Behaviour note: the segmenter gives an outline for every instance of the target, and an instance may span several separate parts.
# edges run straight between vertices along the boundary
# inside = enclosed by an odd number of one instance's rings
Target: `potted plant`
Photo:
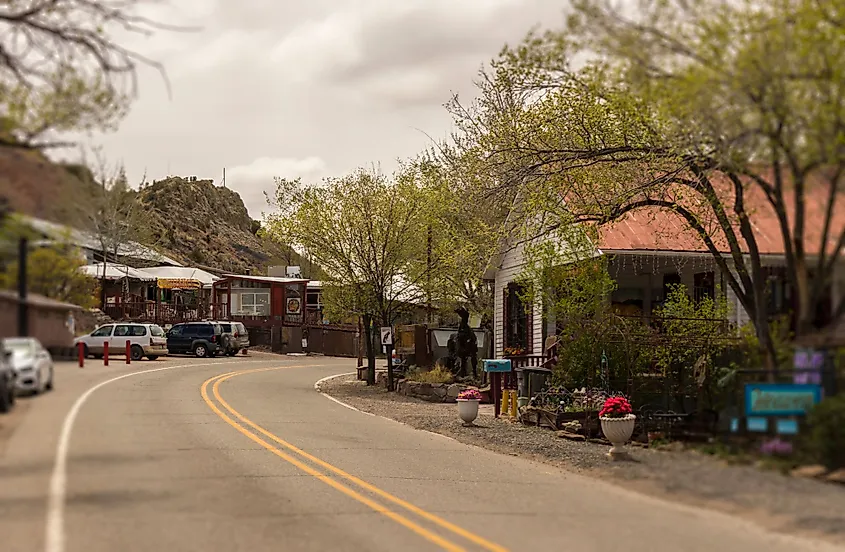
[[[459,393],[457,400],[459,417],[463,420],[466,426],[472,425],[473,421],[477,418],[479,405],[482,398],[481,393],[475,389],[467,389]]]
[[[599,414],[602,430],[605,436],[613,445],[609,452],[611,458],[624,454],[623,448],[625,444],[631,437],[633,433],[636,417],[632,412],[632,408],[630,403],[625,397],[619,396],[613,396],[606,400]]]

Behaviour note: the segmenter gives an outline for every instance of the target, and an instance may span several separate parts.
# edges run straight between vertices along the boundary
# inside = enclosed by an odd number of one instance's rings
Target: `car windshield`
[[[163,330],[160,326],[156,325],[151,325],[149,329],[150,329],[150,334],[153,336],[157,337],[161,337],[165,335],[164,331]]]
[[[35,349],[33,341],[29,340],[15,339],[4,340],[3,346],[6,350],[12,353],[16,356],[23,356],[32,355]]]

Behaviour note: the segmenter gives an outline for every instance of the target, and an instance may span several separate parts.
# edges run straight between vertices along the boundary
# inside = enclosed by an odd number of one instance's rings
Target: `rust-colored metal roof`
[[[628,214],[620,220],[599,229],[599,248],[603,250],[633,251],[637,250],[691,252],[709,252],[700,236],[676,213],[657,208],[644,208]],[[761,254],[777,255],[786,253],[778,217],[759,186],[752,185],[745,188],[744,200]],[[805,249],[808,254],[817,254],[821,249],[820,245],[829,197],[827,186],[814,182],[804,195],[805,205]],[[839,192],[836,198],[827,241],[825,248],[828,252],[832,251],[839,236],[845,227],[845,193]],[[688,201],[678,200],[702,216],[702,221],[720,251],[729,252],[727,240],[709,208],[697,208]],[[728,216],[734,219],[732,186],[726,178],[713,181],[723,198]],[[785,194],[786,209],[789,225],[793,224],[795,209],[794,194],[789,189]],[[742,250],[747,251],[747,245],[739,233],[738,224],[734,224]]]

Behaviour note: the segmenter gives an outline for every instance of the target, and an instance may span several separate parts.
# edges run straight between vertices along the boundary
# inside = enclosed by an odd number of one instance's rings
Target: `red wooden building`
[[[221,279],[212,284],[211,303],[211,318],[219,320],[238,320],[249,326],[267,327],[272,326],[304,326],[305,320],[307,279],[301,279],[252,275],[224,274]]]

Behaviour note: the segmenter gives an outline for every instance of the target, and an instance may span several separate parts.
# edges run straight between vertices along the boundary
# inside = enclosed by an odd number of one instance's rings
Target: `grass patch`
[[[428,371],[413,370],[406,375],[407,380],[416,382],[437,384],[450,383],[454,382],[454,376],[449,370],[440,366],[438,366]]]

